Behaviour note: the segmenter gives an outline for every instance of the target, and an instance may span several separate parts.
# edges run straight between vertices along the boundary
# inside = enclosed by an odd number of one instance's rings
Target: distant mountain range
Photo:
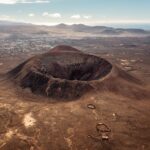
[[[77,32],[90,32],[94,33],[92,32],[96,33],[99,32],[97,33],[110,34],[119,34],[123,32],[124,32],[139,33],[137,34],[144,33],[145,35],[146,31],[142,29],[129,29],[117,28],[102,26],[89,26],[82,24],[76,24],[70,25],[62,24],[58,24],[60,25],[52,26],[56,28],[66,29],[70,29]]]
[[[11,26],[22,25],[32,25],[32,24],[20,22],[6,21],[1,21],[0,19],[0,26],[5,26],[3,25],[7,26]]]
[[[150,31],[147,31],[143,29],[139,29],[127,28],[128,29],[121,28],[117,28],[102,26],[90,26],[82,24],[75,24],[71,25],[63,24],[64,23],[53,26],[37,25],[36,25],[25,23],[16,22],[4,21],[0,21],[0,32],[10,31],[11,32],[19,33],[20,31],[28,33],[40,33],[38,34],[42,33],[44,34],[57,33],[57,34],[66,32],[69,33],[69,32],[73,33],[88,34],[101,36],[100,35],[112,36],[113,35],[118,36],[123,35],[128,36],[135,35],[150,35]],[[17,25],[17,29],[16,27]]]

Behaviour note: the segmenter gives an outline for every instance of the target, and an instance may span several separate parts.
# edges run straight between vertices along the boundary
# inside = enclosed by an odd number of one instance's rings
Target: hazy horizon
[[[5,22],[20,23],[30,24],[37,25],[42,25],[49,26],[53,26],[61,24],[71,25],[76,24],[83,24],[89,26],[103,26],[116,28],[120,28],[129,29],[129,28],[134,29],[139,29],[150,30],[150,23],[141,24],[139,23],[134,24],[130,23],[113,23],[107,24],[109,23],[105,24],[92,24],[76,23],[63,23],[65,22],[57,23],[49,24],[35,23],[25,22],[17,21],[1,20],[0,20],[1,22]]]
[[[67,0],[4,0],[0,0],[0,20],[4,20],[20,22],[25,22],[34,24],[45,25],[51,25],[63,23],[68,24],[75,24],[98,25],[114,26],[118,27],[120,26],[129,27],[138,27],[146,29],[150,29],[149,25],[150,23],[150,11],[149,7],[150,5],[150,1],[146,0],[139,1],[135,0],[129,1],[131,0],[89,0],[88,2],[85,0],[77,0],[73,1]]]

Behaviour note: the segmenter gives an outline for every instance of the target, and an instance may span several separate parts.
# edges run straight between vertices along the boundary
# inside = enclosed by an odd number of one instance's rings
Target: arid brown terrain
[[[11,35],[3,30],[3,35],[0,39],[0,129],[0,150],[90,150],[150,150],[150,110],[150,97],[149,93],[150,89],[150,73],[149,66],[150,62],[149,58],[150,54],[150,38],[148,35],[144,36],[132,36],[128,37],[124,36],[95,37],[91,36],[80,36],[70,37],[55,37],[42,33],[33,34],[29,36],[28,31],[24,35],[13,31]],[[36,75],[41,77],[41,66],[38,62],[34,64],[38,57],[43,62],[51,69],[46,73],[42,66],[42,76],[53,75],[49,78],[56,82],[54,78],[61,79],[57,83],[57,88],[53,91],[54,95],[41,94],[39,91],[45,90],[45,85],[41,85],[41,81],[38,82],[39,88],[35,90]],[[82,93],[79,97],[70,98],[66,98],[66,94],[61,100],[62,90],[69,94],[72,92],[72,82],[80,83],[85,82],[93,87],[87,91]],[[113,67],[103,76],[98,76],[94,70],[92,75],[89,66],[91,65],[98,69],[95,64],[95,60],[86,61],[88,56],[96,58],[96,63],[101,63],[99,60],[104,60]],[[85,63],[83,68],[81,64],[77,73],[76,67],[71,68],[70,64],[74,62]],[[109,129],[100,129],[97,127],[104,123]],[[65,75],[64,67],[68,63],[67,69],[71,71]],[[67,47],[69,46],[52,48],[58,45],[70,45],[75,48]],[[28,74],[31,70],[31,78],[25,78]],[[69,81],[69,84],[64,85],[64,80]],[[104,65],[100,70],[105,70],[107,66]],[[52,53],[60,57],[52,57]],[[78,89],[73,88],[73,94]],[[24,64],[18,68],[18,64]],[[109,131],[101,133],[102,130]],[[87,62],[91,64],[86,66]],[[78,75],[82,72],[82,76]],[[62,62],[65,62],[63,67]],[[60,68],[59,62],[62,66]],[[51,84],[51,80],[48,82]],[[67,88],[64,90],[63,87]]]

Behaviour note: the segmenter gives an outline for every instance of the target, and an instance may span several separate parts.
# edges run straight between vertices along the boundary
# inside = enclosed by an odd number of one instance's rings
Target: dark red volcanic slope
[[[99,91],[110,91],[115,93],[120,94],[138,97],[147,96],[146,92],[142,89],[140,89],[139,81],[133,77],[109,63],[108,61],[99,57],[87,54],[84,53],[72,47],[68,46],[61,45],[56,47],[52,49],[48,52],[31,58],[18,66],[9,72],[8,73],[9,77],[18,85],[23,88],[30,88],[32,92],[48,96],[50,97],[68,99],[77,98],[81,96],[85,93],[91,90],[99,89]]]

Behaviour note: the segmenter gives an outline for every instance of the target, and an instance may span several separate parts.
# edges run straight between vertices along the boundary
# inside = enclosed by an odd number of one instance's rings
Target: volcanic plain
[[[0,45],[0,150],[150,150],[150,110],[150,85],[150,72],[149,68],[150,62],[150,38],[148,35],[124,36],[113,35],[105,37],[101,36],[89,36],[90,33],[83,35],[78,32],[77,36],[69,35],[64,38],[65,35],[59,34],[62,31],[60,29],[56,36],[45,32],[39,33],[38,26],[36,26],[38,33],[32,33],[27,30],[23,35],[24,27],[20,28],[17,32],[12,29],[12,33],[8,32],[3,29],[1,32]],[[109,128],[108,132],[104,133],[100,133],[101,129],[97,127],[102,124]]]

